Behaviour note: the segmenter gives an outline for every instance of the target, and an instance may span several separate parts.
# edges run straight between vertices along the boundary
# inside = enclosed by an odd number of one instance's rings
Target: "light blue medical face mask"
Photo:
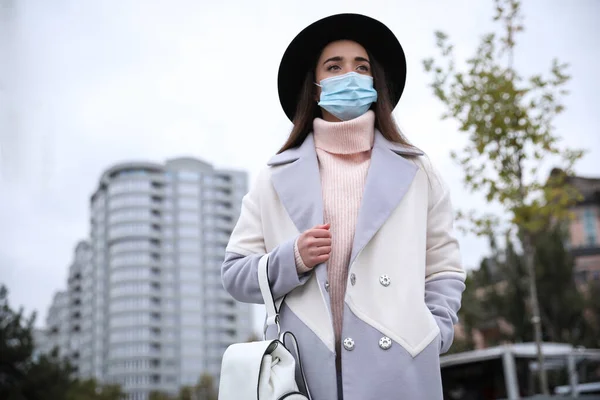
[[[373,78],[368,76],[353,72],[342,75],[324,79],[317,85],[322,88],[320,97],[319,106],[344,122],[358,117],[366,113],[369,109],[372,103],[377,101],[377,92],[373,87]]]

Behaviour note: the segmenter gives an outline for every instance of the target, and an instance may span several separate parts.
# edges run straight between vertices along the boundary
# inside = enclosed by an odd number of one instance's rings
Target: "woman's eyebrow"
[[[324,62],[323,64],[334,61],[337,62],[343,61],[344,58],[340,56],[336,56],[330,58],[325,61]],[[366,58],[360,56],[356,56],[358,57],[355,57],[355,61],[357,61],[366,62],[370,64],[370,61]]]

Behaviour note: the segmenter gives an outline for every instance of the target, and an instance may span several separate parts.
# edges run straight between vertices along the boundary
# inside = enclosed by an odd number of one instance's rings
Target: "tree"
[[[199,399],[206,400],[218,400],[218,394],[215,385],[214,379],[212,375],[204,373],[200,377],[198,383],[196,387],[199,395]]]
[[[468,271],[465,282],[466,288],[463,294],[461,308],[459,312],[459,318],[466,337],[463,340],[456,338],[449,352],[450,353],[455,353],[474,349],[474,343],[472,339],[472,334],[473,330],[479,327],[481,322],[485,320],[484,309],[482,306],[482,302],[477,297],[476,290],[477,286],[475,282],[476,274],[480,271]]]
[[[15,313],[10,307],[8,301],[8,289],[4,286],[0,286],[0,386],[0,395],[5,394],[4,390],[13,385],[25,375],[24,371],[30,358],[34,348],[31,332],[31,328],[35,319],[35,315],[31,315],[29,319],[25,320],[22,310]]]
[[[181,388],[180,387],[179,397],[178,395],[178,400],[195,400],[194,397],[194,388],[190,386],[185,386]]]
[[[98,385],[95,379],[87,379],[85,380],[76,380],[72,383],[67,395],[66,400],[120,400],[126,397],[119,385]]]
[[[7,399],[43,399],[50,398],[63,399],[66,397],[71,385],[71,378],[70,376],[73,371],[72,367],[66,362],[59,359],[57,351],[55,349],[50,355],[43,355],[35,362],[29,362],[23,378],[16,381],[14,385],[8,390],[9,395]]]
[[[458,122],[460,131],[468,134],[468,143],[460,153],[452,151],[451,155],[464,169],[464,184],[472,191],[482,193],[487,201],[501,205],[508,216],[508,223],[516,228],[516,234],[523,250],[525,266],[528,273],[528,288],[533,327],[538,356],[541,393],[549,394],[541,344],[542,340],[542,325],[535,278],[534,251],[538,237],[548,219],[561,220],[567,217],[570,208],[579,198],[577,192],[566,184],[565,177],[572,172],[575,162],[582,157],[583,151],[559,147],[559,138],[554,131],[553,121],[564,109],[559,98],[567,93],[563,86],[568,82],[567,65],[554,60],[548,78],[536,74],[526,81],[514,70],[515,35],[523,30],[520,2],[516,0],[495,0],[496,12],[494,20],[502,24],[504,35],[489,34],[484,37],[474,56],[467,61],[467,69],[463,72],[457,70],[452,47],[444,33],[436,32],[437,45],[445,62],[443,67],[432,59],[424,60],[425,70],[433,75],[432,87],[435,95],[446,107],[447,111],[442,118],[452,118]],[[480,215],[470,212],[468,216],[476,233],[484,235],[490,226],[498,226],[498,218],[489,215]],[[547,185],[538,177],[540,168],[547,159],[560,163],[565,174],[556,174]]]
[[[507,239],[507,246],[502,249],[498,248],[494,235],[489,235],[491,254],[482,260],[478,269],[469,271],[466,282],[466,289],[463,295],[462,307],[459,313],[459,318],[465,331],[467,339],[471,339],[474,331],[477,331],[484,335],[486,346],[494,346],[506,342],[517,342],[522,340],[517,339],[523,319],[523,302],[525,297],[522,292],[521,283],[522,272],[520,257],[515,252],[511,242]],[[473,349],[474,341],[468,341],[465,345],[471,346],[467,349]]]
[[[577,288],[574,278],[575,272],[575,262],[573,256],[565,246],[567,234],[561,225],[557,224],[551,229],[539,234],[535,251],[536,271],[540,297],[540,316],[545,327],[544,334],[544,339],[548,341],[570,343],[576,345],[586,345],[592,328],[591,323],[584,317],[585,297]]]
[[[121,386],[116,384],[105,384],[100,387],[100,391],[99,396],[101,397],[97,400],[118,400],[126,398],[125,394],[122,390]]]
[[[258,341],[260,340],[256,333],[253,332],[247,339],[246,342],[253,342]]]
[[[149,395],[149,400],[175,400],[174,398],[167,394],[159,391],[152,391]]]
[[[25,319],[22,308],[16,313],[10,306],[8,300],[8,289],[4,286],[0,286],[0,399],[15,400],[61,399],[70,400],[119,400],[123,398],[123,394],[119,386],[113,385],[99,385],[93,380],[78,380],[74,378],[74,369],[67,360],[59,358],[57,349],[34,360],[33,356],[34,346],[32,331],[35,318],[35,312]]]
[[[497,330],[496,335],[486,337],[486,344],[491,346],[507,342],[528,342],[534,339],[534,332],[523,311],[529,309],[527,273],[523,254],[516,250],[511,238],[507,236],[505,249],[500,250],[491,242],[492,254],[483,260],[478,270],[471,271],[467,279],[467,285],[463,298],[463,306],[459,313],[464,328],[468,333],[475,329],[482,331],[490,327]],[[543,339],[547,341],[569,343],[575,346],[597,347],[600,343],[598,332],[598,309],[594,302],[598,303],[596,290],[591,285],[587,291],[579,291],[574,280],[575,268],[574,259],[565,245],[567,235],[563,226],[556,224],[538,236],[535,251],[535,269],[536,283],[539,288],[540,314],[545,329]],[[499,329],[498,321],[506,322],[507,329]]]
[[[47,355],[42,355],[35,363],[32,359],[34,348],[32,329],[35,319],[35,312],[26,319],[21,308],[17,313],[11,308],[8,299],[8,289],[4,286],[0,286],[0,398],[12,400],[28,399],[65,398],[71,382],[70,376],[73,370],[69,364],[58,359],[58,355],[56,350]]]

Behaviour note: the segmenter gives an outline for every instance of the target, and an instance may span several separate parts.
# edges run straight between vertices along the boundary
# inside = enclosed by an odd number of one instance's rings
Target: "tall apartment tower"
[[[150,390],[160,390],[176,393],[180,386],[196,384],[202,373],[218,376],[222,354],[230,343],[247,339],[251,332],[251,307],[234,301],[223,289],[220,276],[220,268],[228,240],[239,213],[242,198],[247,190],[247,175],[243,172],[215,170],[211,165],[195,159],[181,158],[168,161],[164,165],[149,163],[123,163],[108,169],[101,177],[99,186],[91,199],[91,228],[92,262],[95,267],[95,281],[96,305],[99,309],[94,322],[98,334],[94,344],[95,353],[101,356],[103,380],[121,384],[133,400],[146,400]]]
[[[140,162],[122,163],[106,170],[102,175],[97,189],[91,197],[91,224],[90,241],[78,244],[70,271],[67,293],[62,293],[55,314],[64,317],[60,324],[50,317],[49,326],[63,326],[69,328],[69,339],[76,350],[69,353],[82,377],[94,377],[102,382],[120,384],[131,400],[147,400],[150,392],[154,390],[176,394],[181,386],[195,385],[202,374],[219,375],[222,355],[230,343],[247,340],[252,334],[252,309],[250,305],[236,302],[224,290],[221,282],[220,269],[229,237],[238,217],[242,198],[247,191],[247,175],[243,172],[214,169],[210,164],[191,158],[177,158],[163,164]],[[66,303],[68,312],[61,311]]]

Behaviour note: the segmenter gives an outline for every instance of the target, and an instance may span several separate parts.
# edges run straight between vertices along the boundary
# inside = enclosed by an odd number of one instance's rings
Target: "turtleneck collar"
[[[329,122],[317,117],[313,123],[313,127],[315,146],[317,148],[333,154],[354,154],[364,152],[372,149],[374,141],[374,137],[375,115],[374,111],[370,110],[368,112],[352,120],[339,122]]]

